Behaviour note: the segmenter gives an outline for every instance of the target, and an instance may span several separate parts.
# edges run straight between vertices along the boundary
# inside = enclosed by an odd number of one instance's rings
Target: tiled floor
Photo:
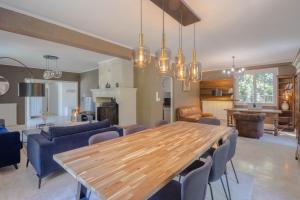
[[[284,135],[276,137],[266,134],[262,139],[258,140],[243,138],[239,138],[238,143],[236,156],[234,160],[241,183],[237,185],[231,170],[230,175],[230,184],[233,195],[233,200],[300,200],[300,162],[295,161],[294,157],[296,142],[295,138],[287,135]],[[74,179],[66,173],[60,173],[52,175],[43,181],[41,190],[37,189],[37,179],[31,166],[27,169],[25,166],[26,155],[22,154],[22,162],[18,171],[11,167],[0,168],[0,200],[70,200],[74,199],[74,193],[76,186]],[[221,199],[225,199],[221,189],[220,184],[217,182],[213,184],[215,196],[215,200]],[[206,200],[210,199],[209,194]]]

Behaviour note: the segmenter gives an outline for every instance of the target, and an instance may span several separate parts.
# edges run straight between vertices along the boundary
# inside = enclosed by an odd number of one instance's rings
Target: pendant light
[[[142,24],[143,18],[142,19],[143,14],[142,9],[143,6],[142,1],[144,0],[141,0],[140,3],[140,25],[139,42],[139,46],[133,50],[133,58],[134,66],[138,68],[145,68],[151,62],[151,58],[150,49],[144,45],[143,27],[143,22]]]
[[[161,49],[156,52],[156,69],[158,73],[162,74],[166,74],[170,72],[171,70],[171,52],[166,46],[166,40],[164,23],[165,7],[165,2],[166,1],[162,0],[163,6],[163,27],[162,40]]]
[[[236,69],[235,62],[235,56],[232,56],[232,65],[231,69],[225,70],[222,71],[224,75],[225,74],[229,76],[233,76],[233,78],[237,78],[245,72],[245,68],[242,68]]]
[[[179,45],[177,57],[175,59],[175,68],[174,66],[175,72],[175,78],[182,81],[187,79],[188,74],[188,70],[186,65],[185,64],[185,57],[183,53],[182,46],[182,13],[181,15],[181,23],[179,23]]]
[[[189,66],[190,73],[189,71],[190,80],[193,82],[197,82],[202,80],[202,68],[200,63],[198,61],[197,63],[196,52],[196,46],[195,31],[196,33],[195,28],[195,23],[194,25],[194,46],[192,56],[192,61]]]

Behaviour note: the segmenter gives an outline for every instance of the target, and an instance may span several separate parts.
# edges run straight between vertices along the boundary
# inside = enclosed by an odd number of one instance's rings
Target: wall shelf
[[[283,111],[282,112],[279,116],[278,122],[279,126],[277,126],[281,129],[285,129],[294,130],[295,126],[295,115],[294,117],[295,109],[295,89],[294,91],[295,85],[295,79],[293,75],[288,75],[290,76],[277,76],[278,86],[278,91],[277,95],[278,101],[278,109]],[[289,110],[282,110],[281,106],[284,101],[286,101],[289,105]],[[288,97],[287,99],[285,93],[289,93]],[[291,88],[287,86],[292,85],[292,88]]]

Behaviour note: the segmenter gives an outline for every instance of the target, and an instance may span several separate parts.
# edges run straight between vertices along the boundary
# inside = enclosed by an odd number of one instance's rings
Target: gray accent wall
[[[18,94],[18,83],[20,82],[24,82],[25,79],[30,78],[30,74],[29,73],[24,67],[20,67],[7,65],[0,65],[0,76],[3,76],[8,80],[10,84],[10,88],[8,92],[0,97],[0,104],[3,103],[16,103],[17,105],[17,123],[20,124],[25,124],[25,98],[23,97],[19,97]],[[80,81],[80,74],[76,73],[63,72],[63,75],[61,79],[57,79],[57,80],[66,81],[74,81],[79,83]],[[44,70],[40,69],[30,68],[32,72],[35,79],[43,79],[42,75]],[[78,99],[78,102],[80,102],[80,99]]]
[[[80,74],[80,97],[91,97],[92,95],[91,89],[95,89],[99,88],[99,73],[98,69],[96,69],[91,71],[85,72]]]

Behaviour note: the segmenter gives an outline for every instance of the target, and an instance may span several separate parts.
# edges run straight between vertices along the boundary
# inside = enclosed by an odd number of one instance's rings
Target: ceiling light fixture
[[[186,64],[185,66],[185,57],[183,53],[182,46],[182,13],[181,15],[181,23],[179,23],[179,45],[177,57],[175,59],[175,68],[174,66],[175,72],[175,78],[182,81],[187,79],[188,75],[188,69]]]
[[[192,56],[192,61],[189,66],[190,73],[189,71],[190,80],[193,82],[197,82],[202,80],[202,70],[201,63],[199,62],[197,62],[196,53],[196,36],[195,38],[196,32],[196,28],[194,23],[194,44]]]
[[[159,74],[166,74],[170,72],[171,70],[171,52],[166,46],[165,26],[165,20],[164,22],[165,14],[165,2],[166,1],[162,0],[163,6],[163,25],[162,40],[161,49],[156,52],[156,68]]]
[[[141,0],[140,3],[140,25],[139,42],[139,46],[133,50],[133,58],[134,66],[138,68],[145,68],[151,62],[151,58],[150,49],[144,45],[143,26],[143,17],[142,19],[143,13],[142,8],[143,6],[142,1],[144,0]]]
[[[234,78],[238,78],[241,74],[245,72],[245,69],[243,68],[236,69],[235,62],[235,56],[232,56],[232,67],[230,69],[224,70],[223,69],[222,73],[227,75],[229,76],[233,76]]]
[[[51,79],[53,78],[58,79],[62,77],[62,71],[59,71],[58,68],[58,60],[59,58],[57,56],[47,55],[42,56],[44,57],[46,63],[46,67],[45,67],[46,69],[43,74],[43,78],[47,80]],[[55,68],[53,71],[50,67],[50,61],[53,61],[51,60],[55,61]]]

